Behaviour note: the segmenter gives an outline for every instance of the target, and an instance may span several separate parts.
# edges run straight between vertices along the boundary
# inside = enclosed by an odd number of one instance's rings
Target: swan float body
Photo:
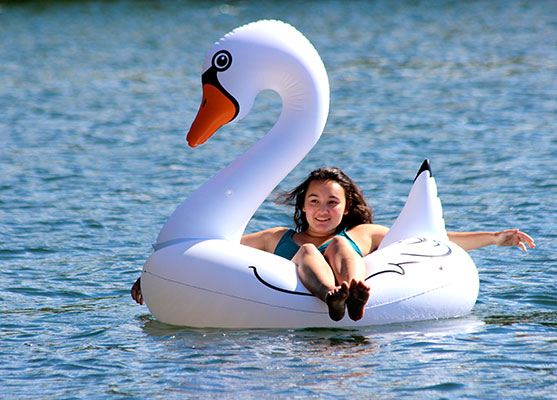
[[[293,27],[282,22],[266,20],[252,23],[236,29],[214,44],[206,58],[202,77],[203,97],[199,111],[186,139],[192,148],[204,142],[221,126],[246,115],[259,91],[270,89],[278,93],[282,101],[282,111],[277,122],[268,133],[240,157],[197,190],[178,207],[163,227],[142,272],[141,287],[146,304],[157,319],[164,323],[195,327],[264,328],[346,327],[454,317],[469,313],[477,298],[479,284],[476,267],[466,252],[448,240],[435,183],[427,162],[423,164],[412,187],[407,203],[377,251],[365,257],[371,294],[363,319],[355,323],[347,317],[338,322],[330,321],[326,305],[308,292],[298,279],[295,266],[291,261],[275,255],[240,245],[240,238],[251,217],[271,192],[314,146],[325,126],[329,107],[329,85],[324,65],[311,43]]]

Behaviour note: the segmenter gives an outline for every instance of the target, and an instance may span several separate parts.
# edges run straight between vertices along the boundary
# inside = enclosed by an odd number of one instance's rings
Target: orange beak
[[[221,127],[232,120],[237,115],[237,108],[230,98],[215,86],[207,83],[203,85],[203,99],[195,119],[187,135],[187,139],[188,143],[192,148],[204,143],[207,140]]]

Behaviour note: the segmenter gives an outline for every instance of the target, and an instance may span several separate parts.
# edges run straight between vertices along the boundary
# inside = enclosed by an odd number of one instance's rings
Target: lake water
[[[378,398],[557,399],[557,234],[557,3],[553,1],[399,1],[337,1],[290,2],[48,1],[0,3],[0,398]],[[201,99],[200,75],[203,58],[212,43],[237,26],[263,18],[277,18],[293,24],[311,40],[323,58],[331,84],[331,114],[320,142],[278,188],[291,189],[313,168],[326,164],[342,167],[363,189],[374,209],[376,223],[391,225],[403,204],[422,159],[430,158],[449,230],[495,230],[518,227],[534,236],[538,247],[524,254],[518,249],[489,247],[470,252],[480,271],[481,288],[472,314],[457,319],[344,330],[207,330],[168,326],[156,321],[145,306],[137,306],[129,296],[130,285],[136,280],[164,221],[185,197],[264,134],[280,113],[277,95],[263,92],[247,119],[222,129],[207,144],[195,150],[187,148],[184,138]],[[268,200],[256,214],[248,231],[290,224],[290,211]]]

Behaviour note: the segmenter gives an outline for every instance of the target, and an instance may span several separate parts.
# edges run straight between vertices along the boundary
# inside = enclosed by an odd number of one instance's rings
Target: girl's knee
[[[346,237],[340,236],[335,236],[331,241],[327,247],[325,254],[329,256],[335,254],[341,254],[346,252],[355,251]]]
[[[297,259],[303,259],[308,257],[312,257],[321,256],[321,254],[315,245],[308,243],[301,245],[298,251],[293,258],[293,262]]]

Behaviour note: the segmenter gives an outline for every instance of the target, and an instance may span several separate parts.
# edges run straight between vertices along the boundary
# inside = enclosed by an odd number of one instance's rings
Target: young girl
[[[356,184],[338,168],[324,167],[314,171],[297,187],[285,195],[285,200],[294,204],[295,210],[294,214],[295,230],[282,227],[277,227],[242,236],[241,244],[279,255],[292,260],[296,265],[300,280],[309,291],[327,304],[330,318],[336,321],[341,320],[347,310],[350,318],[355,321],[363,318],[365,305],[370,295],[370,289],[365,283],[365,266],[363,257],[376,250],[389,228],[372,223],[372,211]],[[490,245],[507,246],[519,246],[525,252],[527,247],[534,248],[534,241],[530,236],[516,229],[497,232],[448,232],[449,239],[464,249],[469,250]],[[139,278],[132,288],[132,298],[142,305],[143,301]]]

